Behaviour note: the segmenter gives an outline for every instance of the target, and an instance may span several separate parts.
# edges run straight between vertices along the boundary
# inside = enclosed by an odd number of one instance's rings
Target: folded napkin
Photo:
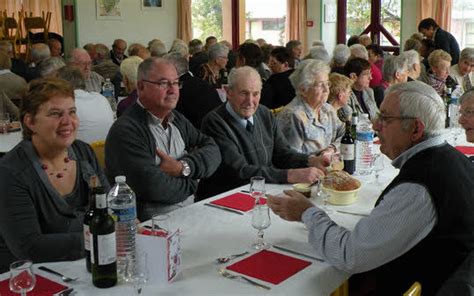
[[[48,279],[40,275],[36,274],[36,283],[34,289],[30,292],[27,293],[27,295],[44,296],[50,296],[63,290],[68,287]],[[18,296],[19,294],[11,292],[9,288],[9,279],[5,279],[7,280],[0,281],[0,295],[5,296]]]
[[[238,192],[222,198],[209,202],[212,204],[234,209],[246,212],[254,208],[255,203],[255,199],[251,196],[248,194],[246,194]],[[267,203],[265,198],[261,198],[261,203],[263,204]]]
[[[466,155],[474,155],[474,147],[472,146],[456,146],[455,148],[462,153]]]
[[[241,274],[246,275],[274,284],[278,284],[310,265],[311,265],[311,262],[303,260],[266,250],[264,250],[251,256],[241,260],[227,267],[227,269]]]

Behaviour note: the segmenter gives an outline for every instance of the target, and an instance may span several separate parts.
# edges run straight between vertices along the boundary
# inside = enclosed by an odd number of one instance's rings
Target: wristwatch
[[[180,160],[181,165],[182,163],[183,168],[181,172],[181,175],[184,177],[188,177],[190,175],[191,171],[191,169],[189,165],[186,161],[182,160]]]

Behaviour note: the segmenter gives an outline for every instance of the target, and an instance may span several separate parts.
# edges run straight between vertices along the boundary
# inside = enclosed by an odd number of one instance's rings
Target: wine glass
[[[147,254],[144,252],[138,251],[134,254],[130,254],[126,256],[125,261],[125,269],[124,280],[128,283],[132,284],[136,296],[137,295],[142,295],[143,289],[148,281],[148,277]]]
[[[10,268],[10,276],[9,285],[10,291],[26,296],[28,292],[32,291],[36,283],[36,279],[32,269],[33,263],[29,260],[22,260],[11,263]]]
[[[332,209],[328,206],[328,200],[330,196],[329,194],[325,192],[322,188],[323,186],[323,181],[327,184],[331,182],[333,178],[329,177],[323,177],[325,178],[320,178],[314,183],[317,187],[317,189],[316,196],[322,199],[323,203],[320,207],[322,209],[328,214],[332,213]]]
[[[252,212],[252,227],[258,230],[257,234],[257,238],[256,242],[251,246],[258,250],[268,249],[269,245],[264,241],[264,229],[268,228],[271,224],[269,208],[265,203],[265,205],[261,204],[256,204]]]
[[[379,154],[374,154],[374,156],[372,160],[373,163],[372,166],[374,172],[375,178],[375,184],[378,185],[382,185],[379,179],[380,175],[380,172],[384,170],[384,158],[382,154],[378,153]]]
[[[255,198],[255,203],[258,204],[260,203],[260,199],[265,197],[265,178],[261,176],[255,176],[250,178],[250,192],[251,196]]]

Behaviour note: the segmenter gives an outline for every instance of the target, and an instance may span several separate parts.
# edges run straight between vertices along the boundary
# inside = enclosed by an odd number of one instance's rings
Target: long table
[[[271,287],[269,291],[256,287],[244,282],[223,278],[218,272],[219,268],[230,264],[219,265],[214,262],[216,258],[249,250],[256,237],[256,230],[251,227],[251,213],[240,215],[203,205],[204,203],[243,190],[250,189],[246,185],[190,206],[178,209],[170,214],[172,227],[179,227],[182,232],[182,272],[174,282],[167,284],[155,284],[151,278],[145,289],[145,295],[309,295],[328,295],[342,284],[350,275],[334,268],[325,263],[286,253],[272,248],[271,250],[302,259],[312,261],[311,265],[279,284],[275,285],[260,281],[261,283]],[[78,281],[68,284],[77,291],[76,295],[121,295],[132,294],[132,287],[123,283],[108,289],[99,289],[92,286],[91,275],[86,271],[84,259],[71,262],[59,262],[38,264],[34,266],[44,265],[70,276],[81,277]],[[374,175],[356,177],[363,183],[357,202],[346,206],[330,206],[334,209],[369,214],[374,205],[375,201],[385,186],[396,174],[396,170],[391,167],[388,159],[385,160],[387,169],[382,172],[381,182],[385,185],[374,185]],[[307,244],[307,231],[302,223],[285,221],[271,212],[271,225],[265,232],[265,239],[268,243],[278,245],[289,241]],[[334,211],[330,216],[339,224],[351,230],[361,217]],[[288,184],[267,184],[267,193],[277,194],[292,187]],[[37,273],[54,280],[59,278],[35,269]],[[7,278],[9,273],[4,273],[0,278]],[[322,201],[313,199],[314,203],[318,205]]]
[[[15,131],[17,132],[5,133],[0,134],[0,154],[6,153],[8,152],[16,146],[22,139],[22,132],[20,131]]]

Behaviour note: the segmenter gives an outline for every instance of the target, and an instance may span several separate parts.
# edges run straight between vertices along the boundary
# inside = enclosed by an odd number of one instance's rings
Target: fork
[[[66,283],[78,280],[79,278],[80,277],[72,278],[68,277],[58,272],[48,268],[44,266],[39,266],[38,269],[45,271],[50,273],[61,277],[63,281],[64,282]]]
[[[219,272],[221,275],[227,278],[232,279],[242,279],[255,286],[268,290],[272,289],[271,288],[262,284],[259,283],[240,275],[235,275],[230,273],[226,270],[224,269],[220,269]]]

